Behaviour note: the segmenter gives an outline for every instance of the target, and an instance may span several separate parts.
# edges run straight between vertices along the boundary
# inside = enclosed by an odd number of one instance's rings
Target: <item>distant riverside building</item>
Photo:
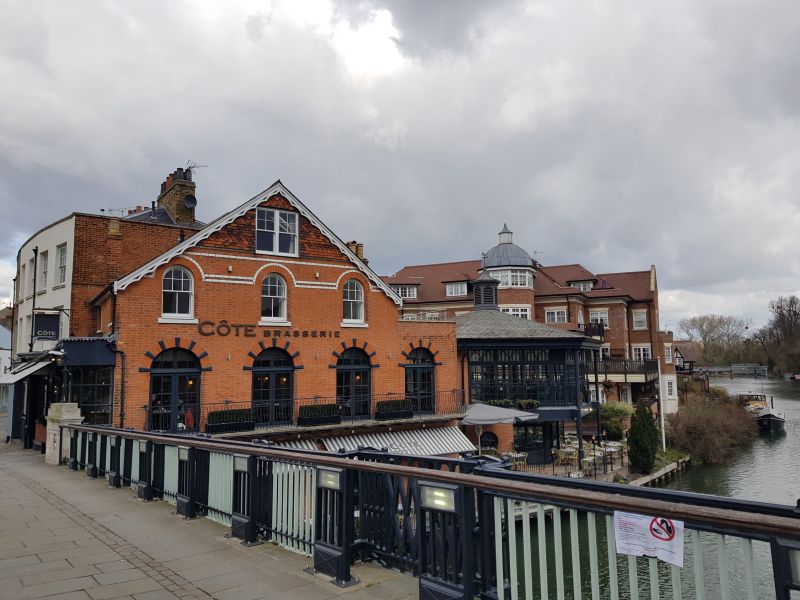
[[[482,277],[490,277],[498,281],[496,302],[499,310],[526,320],[532,320],[559,330],[601,335],[602,341],[597,368],[601,401],[609,398],[629,403],[641,400],[654,401],[659,393],[667,413],[677,411],[678,398],[671,332],[659,330],[659,300],[655,265],[638,272],[594,274],[580,264],[544,266],[533,260],[524,249],[514,244],[512,231],[505,224],[499,234],[499,241],[478,260],[406,266],[395,274],[384,279],[404,300],[404,318],[423,320],[451,319],[472,311],[481,298],[475,298],[475,283]],[[595,381],[593,367],[588,375],[591,383]],[[595,386],[590,384],[589,389],[594,400]]]
[[[370,268],[361,243],[344,242],[280,181],[207,225],[194,220],[195,192],[190,171],[178,170],[165,180],[157,201],[124,217],[73,214],[42,229],[20,248],[14,309],[13,370],[0,377],[11,401],[9,433],[31,445],[42,441],[42,420],[52,402],[78,402],[86,422],[171,432],[194,431],[259,438],[290,446],[334,450],[364,445],[417,454],[458,454],[476,449],[476,431],[457,427],[467,403],[480,402],[536,413],[535,422],[484,427],[485,446],[528,452],[530,462],[547,462],[568,428],[579,431],[592,399],[652,402],[658,394],[659,375],[667,410],[675,391],[670,334],[658,331],[658,295],[654,269],[640,273],[594,275],[578,265],[544,268],[513,242],[513,233],[504,226],[498,244],[477,261],[406,267],[393,277],[380,277]]]

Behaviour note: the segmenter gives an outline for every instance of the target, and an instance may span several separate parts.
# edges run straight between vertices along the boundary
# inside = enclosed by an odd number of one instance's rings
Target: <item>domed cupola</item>
[[[522,267],[531,268],[533,264],[531,257],[526,251],[512,242],[513,234],[505,223],[503,228],[499,233],[499,244],[491,248],[483,255],[482,264],[482,269],[508,267]]]

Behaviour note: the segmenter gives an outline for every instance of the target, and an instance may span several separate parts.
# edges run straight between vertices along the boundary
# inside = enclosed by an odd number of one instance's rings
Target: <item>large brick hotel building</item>
[[[671,357],[653,365],[668,337],[657,331],[657,290],[653,269],[645,292],[641,274],[593,275],[576,266],[543,268],[511,241],[511,232],[504,228],[499,242],[481,261],[407,268],[387,279],[371,271],[359,244],[345,243],[280,182],[207,225],[194,221],[194,187],[190,172],[177,171],[164,182],[157,204],[121,219],[93,217],[101,223],[93,248],[58,241],[46,227],[20,249],[19,270],[42,254],[45,243],[55,243],[51,257],[66,247],[73,292],[67,311],[50,304],[47,297],[58,292],[47,280],[30,299],[25,292],[16,294],[14,324],[23,324],[14,341],[17,367],[0,381],[11,394],[18,436],[32,443],[38,434],[33,423],[53,401],[78,401],[87,420],[154,430],[200,430],[273,439],[278,442],[331,449],[365,444],[395,447],[399,451],[456,453],[472,447],[453,420],[471,400],[536,410],[539,420],[518,437],[542,461],[567,422],[579,423],[589,397],[589,381],[604,381],[603,395],[630,402],[654,393],[652,373],[667,373]],[[106,264],[119,234],[128,237],[126,265],[92,269],[95,287],[91,298],[77,282],[90,258]],[[57,340],[38,340],[37,317],[44,313],[61,315]],[[490,429],[505,450],[514,446],[511,425]],[[641,310],[646,311],[649,352],[644,349]],[[69,235],[81,240],[84,226],[75,220]],[[598,339],[604,328],[586,328],[592,323],[605,325],[606,341]],[[42,268],[34,263],[33,289]],[[146,243],[147,235],[167,243]]]

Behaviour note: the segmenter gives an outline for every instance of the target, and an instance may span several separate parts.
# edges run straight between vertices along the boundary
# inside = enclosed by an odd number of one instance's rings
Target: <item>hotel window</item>
[[[604,344],[601,348],[601,352],[600,356],[601,360],[606,360],[611,358],[611,349],[610,344]]]
[[[343,290],[343,317],[344,323],[364,323],[364,293],[362,285],[358,281],[350,280],[345,283]]]
[[[567,323],[566,313],[566,309],[546,309],[545,312],[545,323]]]
[[[265,208],[257,208],[256,215],[256,252],[294,256],[298,256],[298,230],[297,213]]]
[[[28,264],[28,270],[27,268],[28,276],[28,286],[27,291],[28,295],[33,295],[36,287],[35,284],[35,272],[34,259],[31,259]]]
[[[575,282],[571,282],[571,286],[581,291],[590,291],[592,288],[592,281],[577,281]]]
[[[401,298],[408,299],[413,299],[417,298],[417,286],[410,286],[398,285],[396,286],[391,286],[393,291]]]
[[[590,323],[599,324],[603,324],[606,330],[609,326],[608,309],[604,309],[600,310],[590,310]]]
[[[457,283],[450,283],[446,284],[446,296],[450,297],[459,296],[467,296],[467,282],[459,282]]]
[[[287,316],[286,295],[286,285],[284,279],[276,274],[271,274],[262,281],[262,295],[261,316],[262,320],[271,321],[286,321]]]
[[[500,310],[501,312],[509,314],[528,320],[530,320],[530,307],[502,307],[501,305]]]
[[[17,291],[18,301],[22,301],[25,295],[24,293],[26,277],[25,279],[26,267],[24,264],[20,266],[20,276],[18,282],[18,289]]]
[[[675,396],[674,381],[672,380],[667,380],[667,396],[671,398]]]
[[[490,272],[491,276],[500,281],[500,287],[513,287],[528,288],[532,287],[532,278],[530,272],[523,270],[503,270],[501,271]]]
[[[48,262],[49,257],[49,253],[46,251],[40,253],[39,258],[39,266],[40,270],[39,277],[39,283],[38,290],[43,291],[47,286]]]
[[[670,364],[673,362],[673,358],[672,345],[670,344],[666,344],[665,343],[664,348],[665,363]]]
[[[164,317],[168,317],[187,318],[193,316],[193,279],[189,272],[185,269],[181,267],[174,267],[167,270],[164,275],[162,293],[162,312]]]
[[[649,345],[632,345],[633,360],[647,360],[651,359],[651,349]]]
[[[56,277],[56,284],[64,284],[66,280],[67,250],[67,244],[62,244],[56,247],[56,266],[57,270]]]
[[[633,330],[647,330],[647,309],[641,310],[632,310],[633,320]]]

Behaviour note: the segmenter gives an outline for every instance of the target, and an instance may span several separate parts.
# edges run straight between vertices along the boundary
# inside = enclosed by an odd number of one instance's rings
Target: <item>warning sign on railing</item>
[[[616,550],[618,554],[648,557],[654,557],[679,567],[683,566],[683,544],[684,523],[664,517],[643,515],[623,512],[614,512],[614,530],[616,542]]]

